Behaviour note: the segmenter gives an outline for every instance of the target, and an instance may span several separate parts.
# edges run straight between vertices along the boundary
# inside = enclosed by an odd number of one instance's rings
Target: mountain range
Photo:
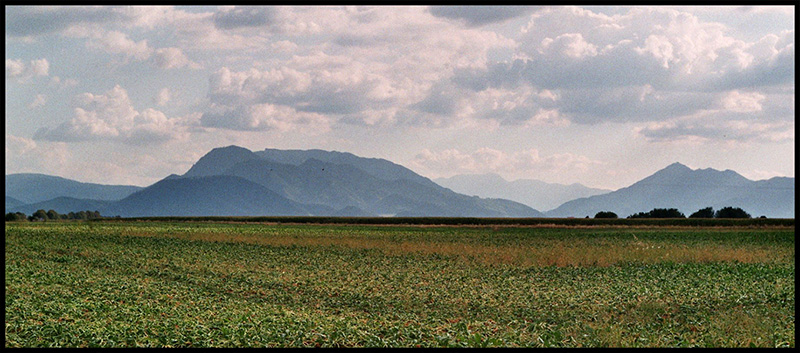
[[[592,217],[599,211],[613,211],[621,217],[658,208],[677,208],[688,215],[702,208],[740,207],[754,216],[765,215],[772,218],[794,218],[794,178],[777,177],[768,180],[752,181],[730,170],[720,171],[711,169],[693,170],[679,163],[675,163],[628,187],[613,191],[588,188],[579,184],[567,185],[551,184],[530,180],[508,182],[498,176],[465,176],[437,180],[439,184],[404,167],[384,159],[360,157],[349,153],[318,150],[276,150],[251,151],[237,146],[214,148],[202,157],[183,175],[171,175],[147,187],[83,183],[63,178],[39,174],[6,174],[6,212],[32,213],[39,209],[68,213],[84,210],[98,210],[104,216],[248,216],[271,215],[496,217]],[[544,213],[531,206],[547,208],[560,202],[560,205]]]
[[[17,175],[8,175],[6,179],[6,210],[31,213],[37,209],[53,209],[60,213],[72,211],[58,205],[59,202],[80,209],[99,210],[102,215],[141,216],[203,216],[208,215],[231,216],[264,215],[371,216],[511,217],[543,217],[542,213],[532,208],[513,201],[463,195],[442,187],[404,167],[382,159],[364,158],[347,153],[316,150],[266,150],[254,152],[236,145],[214,149],[202,157],[184,175],[171,175],[145,188],[136,190],[120,200],[96,200],[55,194],[47,203],[19,204],[21,200],[20,187],[10,188],[9,180],[17,179]]]
[[[551,210],[570,200],[611,192],[612,190],[592,188],[576,183],[567,185],[554,183],[547,183],[542,181],[529,179],[521,179],[509,181],[496,174],[469,174],[457,175],[447,178],[438,178],[433,181],[456,192],[474,196],[501,198],[516,201],[539,210]]]
[[[545,212],[547,217],[593,217],[597,212],[604,211],[614,212],[622,218],[640,212],[646,212],[656,208],[676,208],[687,216],[705,207],[711,207],[716,210],[726,207],[739,207],[755,217],[763,215],[773,218],[794,218],[794,178],[784,177],[776,177],[766,180],[752,181],[731,170],[720,171],[709,168],[694,170],[680,163],[673,163],[665,168],[629,186],[609,193],[571,200],[552,210]]]

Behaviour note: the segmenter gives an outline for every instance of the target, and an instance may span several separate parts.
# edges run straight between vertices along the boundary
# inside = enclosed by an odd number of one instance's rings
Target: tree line
[[[41,221],[64,220],[83,220],[103,218],[97,210],[93,211],[85,210],[87,211],[71,212],[64,214],[60,214],[54,210],[44,211],[43,209],[39,209],[29,216],[21,212],[9,213],[5,215],[5,221]]]
[[[691,214],[688,218],[752,218],[751,215],[742,209],[737,207],[724,207],[720,210],[714,211],[712,207],[706,207]],[[646,212],[641,212],[625,217],[629,219],[644,218],[687,218],[684,214],[677,209],[673,208],[654,208],[653,210]],[[594,218],[619,218],[614,212],[606,211],[601,211],[596,214]],[[766,218],[765,216],[761,216],[761,218]]]

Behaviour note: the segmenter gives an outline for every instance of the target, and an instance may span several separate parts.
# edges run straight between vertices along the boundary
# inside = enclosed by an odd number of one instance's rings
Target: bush
[[[645,212],[640,212],[636,214],[628,216],[628,218],[686,218],[685,215],[678,210],[674,208],[666,209],[655,208],[649,212],[643,213]]]
[[[27,216],[24,213],[18,212],[14,213],[7,213],[5,217],[5,221],[22,221],[27,220]]]
[[[751,215],[746,212],[740,208],[725,207],[715,212],[715,218],[751,218]]]
[[[689,218],[714,218],[715,213],[714,212],[712,207],[708,207],[699,210],[689,216]]]
[[[596,218],[614,218],[614,219],[618,218],[618,215],[616,213],[608,211],[600,211],[593,217]]]

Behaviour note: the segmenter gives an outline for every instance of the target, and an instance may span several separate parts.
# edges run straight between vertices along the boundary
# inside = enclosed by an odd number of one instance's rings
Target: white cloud
[[[25,80],[32,77],[43,76],[49,76],[49,63],[47,59],[40,59],[32,60],[27,63],[20,59],[6,59],[6,77],[17,78],[21,80]]]
[[[27,105],[30,108],[34,108],[42,106],[46,103],[46,96],[42,94],[37,94],[33,101]]]
[[[50,81],[51,86],[52,85],[60,88],[65,87],[73,87],[77,86],[79,82],[75,79],[73,78],[63,79],[62,81],[61,77],[57,76],[53,76]]]
[[[7,134],[5,137],[6,159],[14,155],[26,154],[32,150],[36,149],[37,145],[36,142],[30,139]]]
[[[185,127],[181,126],[177,119],[169,119],[161,112],[151,109],[147,109],[140,113],[134,109],[125,89],[118,85],[104,94],[97,95],[90,93],[84,93],[77,98],[81,106],[74,109],[74,117],[52,129],[41,128],[34,134],[34,139],[54,141],[76,142],[81,141],[104,140],[132,144],[161,143],[174,139],[181,139],[186,137],[187,133]]]
[[[126,34],[118,31],[109,31],[101,34],[95,35],[87,42],[87,46],[104,51],[111,54],[121,54],[129,58],[134,58],[140,61],[148,59],[153,53],[153,49],[148,44],[146,39],[137,42],[128,38]]]
[[[742,93],[737,90],[727,92],[721,99],[721,105],[724,109],[732,112],[745,113],[757,112],[762,110],[762,102],[765,100],[766,96],[757,92],[748,92]]]
[[[200,65],[190,60],[179,48],[170,47],[168,48],[160,48],[155,50],[155,62],[156,66],[162,69],[169,69],[187,67],[194,69],[200,69]]]
[[[169,89],[165,87],[160,90],[154,98],[154,101],[157,105],[162,106],[166,105],[171,99],[171,93]]]
[[[54,143],[48,142],[38,143],[34,140],[9,134],[6,134],[5,157],[6,173],[21,173],[25,172],[38,173],[47,173],[57,175],[64,175],[73,165],[69,162],[71,155],[64,143]]]
[[[202,125],[206,127],[248,131],[262,131],[275,130],[284,132],[294,130],[305,130],[317,134],[328,132],[331,124],[330,119],[321,114],[298,111],[290,107],[286,106],[263,103],[264,104],[241,105],[233,108],[223,107],[216,107],[209,112],[203,114],[200,121]]]
[[[598,54],[597,46],[586,41],[580,33],[566,33],[558,36],[554,39],[548,37],[542,40],[540,52],[544,54],[552,53],[577,59],[587,56],[594,56]]]

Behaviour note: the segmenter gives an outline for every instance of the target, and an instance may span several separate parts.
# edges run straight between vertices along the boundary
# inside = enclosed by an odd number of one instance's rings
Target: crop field
[[[121,221],[9,222],[5,224],[5,347],[795,347],[795,234],[793,226],[716,226],[416,225],[292,224],[157,220]]]

